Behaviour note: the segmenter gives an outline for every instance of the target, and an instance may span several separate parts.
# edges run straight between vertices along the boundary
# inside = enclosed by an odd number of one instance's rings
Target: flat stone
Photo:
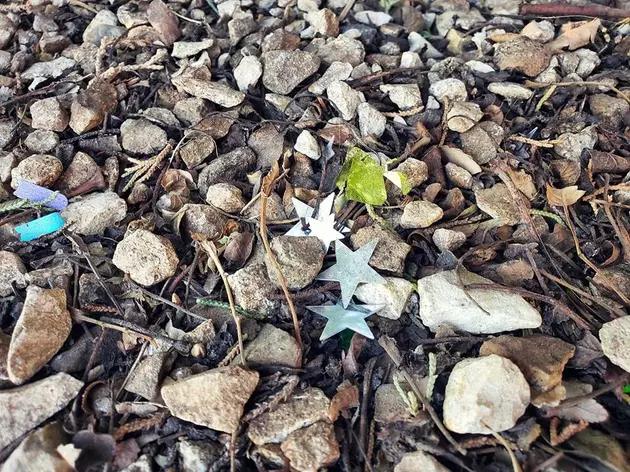
[[[254,56],[244,56],[241,60],[233,72],[239,90],[246,93],[250,87],[255,87],[263,72],[263,68],[262,64],[258,58]]]
[[[147,155],[159,153],[166,145],[168,141],[166,132],[158,126],[145,119],[127,119],[122,124],[120,128],[122,146],[125,151],[135,154],[140,154]]]
[[[301,50],[290,51],[282,50],[274,50],[266,52],[261,56],[264,64],[263,83],[265,87],[277,94],[285,95],[290,93],[294,89],[303,81],[315,73],[319,68],[321,60],[315,55]]]
[[[563,158],[571,160],[576,162],[580,162],[582,153],[585,149],[592,150],[595,146],[597,144],[598,138],[596,130],[594,126],[590,126],[577,133],[562,133],[557,139],[558,144],[554,144],[554,150],[557,155]]]
[[[425,182],[429,178],[428,171],[428,167],[426,163],[412,157],[408,158],[396,168],[396,171],[404,173],[407,178],[408,184],[413,188],[418,186]]]
[[[240,147],[211,161],[199,174],[198,180],[197,184],[201,195],[206,195],[210,185],[223,181],[237,180],[253,169],[257,161],[256,155],[249,147]]]
[[[203,98],[196,97],[192,97],[177,101],[173,109],[173,112],[178,119],[191,125],[195,125],[198,123],[209,113],[210,109],[207,103]]]
[[[294,147],[296,151],[301,153],[314,160],[318,160],[321,156],[321,150],[316,138],[310,131],[304,130],[298,135],[298,137],[295,142]]]
[[[255,371],[250,371],[238,366],[221,367],[188,377],[182,380],[164,385],[161,390],[161,394],[172,415],[195,424],[230,434],[237,430],[246,403],[256,388],[259,380],[259,374]]]
[[[181,35],[181,31],[179,27],[178,21],[175,15],[162,0],[153,0],[149,5],[147,9],[147,18],[152,27],[156,30],[162,42],[165,46],[170,47]]]
[[[473,188],[474,181],[473,177],[471,173],[465,169],[450,162],[445,165],[445,173],[449,181],[456,187],[469,190]]]
[[[105,188],[105,182],[100,168],[90,155],[83,152],[77,152],[74,156],[70,164],[66,170],[56,182],[56,188],[68,196],[72,195],[83,187],[88,191],[94,189]],[[90,188],[86,188],[89,184]]]
[[[389,424],[399,422],[419,424],[424,424],[430,421],[427,414],[421,412],[419,415],[413,416],[409,410],[407,404],[400,395],[395,384],[382,384],[377,389],[375,393],[374,422]],[[426,386],[426,382],[423,382],[425,385],[418,385],[421,389]]]
[[[289,435],[285,441],[281,444],[281,449],[289,461],[291,468],[301,472],[316,472],[322,468],[327,466],[334,465],[340,457],[340,449],[335,434],[334,425],[321,421],[309,426],[301,429]]]
[[[521,223],[521,215],[506,185],[502,183],[500,183],[489,189],[480,189],[475,191],[475,197],[477,205],[480,209],[502,224],[509,225],[513,225]]]
[[[374,240],[378,241],[375,249],[369,263],[374,268],[390,272],[394,275],[402,275],[404,267],[405,260],[412,247],[406,243],[398,236],[391,233],[378,224],[362,228],[350,237],[354,251]]]
[[[124,239],[116,246],[112,261],[117,268],[128,274],[132,280],[143,286],[150,286],[165,280],[175,274],[179,261],[172,243],[167,239],[143,229],[138,229],[126,235]]]
[[[530,402],[530,389],[525,378],[517,366],[508,359],[492,354],[486,357],[465,359],[456,364],[449,377],[445,392],[443,410],[445,426],[451,431],[462,434],[489,434],[504,431],[512,428],[524,413]]]
[[[488,85],[488,91],[501,96],[508,99],[512,99],[527,100],[533,96],[533,91],[519,84],[511,82],[493,82]]]
[[[436,204],[426,201],[419,200],[421,201],[413,201],[405,205],[402,216],[400,220],[400,226],[405,229],[426,228],[438,221],[443,217],[444,213],[442,209]]]
[[[204,71],[202,75],[192,70],[189,74],[188,71],[183,74],[172,79],[172,83],[178,90],[183,91],[195,97],[202,98],[221,106],[227,108],[235,107],[243,102],[245,98],[245,93],[233,89],[221,82],[214,82],[209,80],[209,71]]]
[[[243,209],[246,203],[242,193],[241,189],[231,184],[225,183],[218,183],[209,186],[206,196],[206,202],[228,213],[238,213]]]
[[[604,125],[617,130],[622,124],[624,115],[630,113],[630,105],[624,100],[620,98],[610,96],[605,94],[600,93],[589,96],[589,106],[592,114],[601,120]]]
[[[14,34],[18,27],[4,14],[0,14],[0,49],[4,49],[10,42]]]
[[[106,38],[114,39],[123,35],[127,30],[119,24],[117,16],[111,11],[105,9],[100,11],[93,17],[91,21],[85,29],[82,36],[83,42],[87,43],[91,43],[97,46],[101,46],[101,41]]]
[[[169,126],[175,127],[179,127],[180,123],[179,121],[173,112],[165,108],[157,107],[152,107],[146,109],[142,111],[142,115],[150,119],[155,120]]]
[[[395,85],[386,84],[379,87],[382,92],[386,93],[391,101],[398,106],[399,110],[405,110],[418,107],[422,105],[422,99],[418,84],[393,84]]]
[[[324,9],[313,11],[306,14],[306,19],[311,25],[315,32],[323,36],[337,36],[339,33],[339,22],[334,12],[327,8]]]
[[[504,335],[484,342],[480,349],[479,356],[485,356],[493,354],[509,359],[519,368],[530,385],[533,401],[539,396],[554,389],[562,383],[562,376],[565,365],[574,354],[575,350],[574,346],[559,339],[544,335],[535,335],[524,337],[516,337]]]
[[[66,295],[64,289],[43,289],[32,285],[27,290],[23,309],[17,322],[12,336],[7,359],[7,370],[9,378],[14,384],[19,385],[25,382],[38,372],[62,347],[70,333],[72,322],[67,306]]]
[[[227,25],[228,29],[228,35],[232,46],[236,46],[241,40],[251,33],[255,32],[258,28],[258,22],[250,15],[242,15],[229,21]]]
[[[491,290],[468,289],[464,291],[459,284],[493,284],[490,280],[460,268],[458,277],[454,270],[444,271],[418,280],[418,291],[420,299],[419,314],[424,325],[434,332],[443,327],[475,334],[491,334],[529,328],[534,329],[540,327],[542,319],[539,313],[519,295]]]
[[[31,125],[34,129],[38,129],[59,132],[63,132],[69,124],[69,114],[62,106],[55,96],[44,99],[35,101],[30,107],[30,111],[32,119]]]
[[[365,55],[365,50],[363,45],[360,41],[348,37],[344,35],[341,35],[336,38],[328,40],[324,43],[315,48],[315,54],[320,58],[323,65],[328,66],[335,62],[343,62],[350,63],[354,68],[363,62]]]
[[[321,421],[328,421],[328,413],[330,401],[323,391],[317,388],[310,388],[302,392],[294,392],[286,402],[282,403],[275,409],[264,413],[250,422],[248,433],[249,438],[254,444],[259,445],[270,443],[281,443],[292,433]]]
[[[346,62],[338,62],[333,62],[319,79],[309,86],[308,91],[314,94],[319,95],[325,92],[328,87],[333,83],[339,81],[344,81],[349,78],[353,68],[352,65]]]
[[[499,143],[482,127],[483,122],[474,126],[469,130],[460,134],[460,139],[463,151],[471,156],[476,163],[480,165],[486,164],[497,156],[497,147]]]
[[[120,198],[117,193],[110,191],[93,193],[79,198],[71,203],[62,211],[62,215],[69,229],[79,234],[86,235],[102,235],[107,228],[116,226],[116,224],[124,219],[127,214],[127,205],[124,199]]]
[[[4,448],[12,442],[61,410],[72,400],[76,397],[83,386],[82,382],[65,373],[57,374],[29,384],[8,390],[0,390],[0,449]]]
[[[434,457],[427,453],[422,451],[417,451],[412,453],[408,453],[404,455],[399,463],[394,467],[394,472],[451,472],[448,468],[439,463]]]
[[[432,239],[435,244],[441,252],[451,251],[452,252],[461,247],[465,243],[467,238],[465,233],[444,228],[437,228],[433,234]]]
[[[189,234],[198,233],[211,240],[219,238],[223,233],[224,228],[227,222],[227,218],[216,209],[209,205],[199,204],[188,204],[185,214],[182,220],[183,227]]]
[[[408,301],[414,290],[412,283],[402,278],[392,277],[385,277],[386,283],[384,284],[368,283],[360,284],[355,291],[354,295],[362,302],[367,304],[384,305],[382,309],[377,312],[378,316],[394,320],[399,319],[405,309]]]
[[[538,75],[548,67],[552,54],[545,45],[521,35],[520,37],[495,45],[494,60],[495,64],[502,70],[508,70],[522,73],[530,77],[534,77]]]
[[[57,448],[62,445],[68,443],[70,439],[59,422],[54,422],[39,429],[27,436],[6,460],[3,466],[3,471],[38,472],[44,471],[57,472],[73,472],[75,469],[58,453]]]
[[[11,182],[11,187],[15,189],[17,188],[21,179],[23,179],[35,184],[45,187],[50,187],[60,176],[63,170],[63,166],[60,160],[51,155],[41,154],[37,154],[28,157],[20,162],[11,172],[12,179]]]
[[[188,169],[193,169],[200,165],[216,151],[216,141],[211,137],[204,133],[196,132],[192,131],[190,138],[180,149],[180,155],[185,164]]]
[[[300,368],[302,357],[299,347],[295,338],[288,333],[267,322],[263,327],[254,340],[246,344],[244,351],[247,364],[253,366],[284,366],[292,368]]]
[[[4,148],[9,144],[13,138],[15,134],[14,130],[16,123],[12,120],[0,120],[0,150]]]
[[[483,113],[478,104],[470,102],[455,101],[451,106],[447,114],[447,125],[450,130],[458,132],[463,132],[467,131],[475,125],[483,117]]]
[[[411,31],[408,36],[409,46],[409,50],[413,52],[422,53],[422,57],[427,59],[431,58],[436,59],[440,59],[445,56],[436,48],[425,38],[419,33],[415,31]]]
[[[275,255],[287,285],[290,290],[298,290],[303,288],[310,284],[320,272],[323,264],[325,253],[321,243],[317,237],[311,236],[306,237],[278,236],[271,241],[271,248]],[[281,288],[274,266],[267,256],[265,262],[269,279],[279,288]]]
[[[277,288],[269,279],[265,265],[260,263],[252,263],[245,267],[228,276],[228,280],[232,290],[236,304],[237,304],[246,310],[270,315],[276,312],[280,304],[278,300],[274,300],[269,297],[277,293]]]
[[[373,106],[366,102],[363,102],[358,105],[356,110],[358,115],[359,125],[361,135],[365,137],[372,135],[378,138],[384,133],[387,121],[386,117]]]
[[[271,167],[273,163],[279,160],[282,154],[284,147],[284,133],[279,132],[272,123],[266,123],[261,126],[252,133],[248,141],[248,145],[255,153],[257,157],[257,166],[263,169],[267,169]]]
[[[95,80],[86,90],[79,92],[76,98],[71,105],[69,126],[75,133],[79,135],[91,130],[101,124],[106,114],[114,111],[118,103],[116,90],[114,86],[105,81],[99,80]]]
[[[25,138],[24,143],[29,150],[37,154],[45,154],[51,152],[53,152],[60,142],[59,136],[54,131],[39,130],[35,130]]]
[[[468,96],[465,84],[461,80],[453,78],[449,78],[440,80],[432,84],[429,88],[429,93],[435,97],[443,105],[447,100],[451,103],[458,101],[467,101]]]
[[[400,61],[400,68],[417,68],[423,66],[422,60],[417,52],[406,51],[402,53]]]
[[[612,363],[620,367],[630,373],[630,316],[625,316],[620,318],[604,323],[599,331],[599,335],[603,351],[606,356]]]
[[[144,357],[140,360],[131,373],[125,386],[126,391],[142,397],[149,401],[154,401],[159,399],[158,395],[160,391],[160,383],[164,375],[168,365],[172,364],[173,355],[170,351],[170,347],[158,343],[158,347],[149,346],[145,353]]]
[[[53,79],[61,77],[70,71],[76,64],[75,60],[64,57],[57,57],[59,58],[44,62],[36,62],[21,74],[21,79],[25,81],[32,81],[36,79]]]
[[[27,269],[18,255],[8,251],[0,251],[0,297],[6,297],[13,294],[13,285],[18,289],[24,288],[27,284],[25,276]]]
[[[17,166],[18,162],[17,157],[12,153],[0,153],[0,182],[6,183],[10,180],[11,176],[11,171]]]
[[[392,17],[386,13],[378,11],[363,10],[365,11],[356,12],[354,15],[354,19],[359,22],[377,27],[379,27],[392,22]]]
[[[197,54],[210,48],[215,44],[215,40],[211,38],[201,41],[192,42],[188,41],[179,41],[174,43],[171,55],[176,58],[185,58],[197,55]]]
[[[357,107],[365,100],[363,94],[354,90],[347,84],[341,81],[336,81],[329,85],[326,90],[329,99],[339,111],[341,118],[347,121],[353,120],[356,115]]]

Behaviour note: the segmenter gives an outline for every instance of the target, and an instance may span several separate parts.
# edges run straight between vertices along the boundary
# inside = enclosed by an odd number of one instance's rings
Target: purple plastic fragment
[[[16,190],[15,190],[14,195],[20,198],[27,199],[34,202],[44,201],[50,199],[54,192],[48,189],[25,180],[21,179]],[[67,207],[68,201],[64,195],[58,194],[54,199],[45,203],[44,206],[60,211]]]

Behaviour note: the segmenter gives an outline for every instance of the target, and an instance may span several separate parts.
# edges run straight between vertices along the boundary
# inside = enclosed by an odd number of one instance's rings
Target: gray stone
[[[418,53],[410,51],[406,51],[402,53],[400,61],[400,68],[417,68],[423,66],[422,60]]]
[[[447,78],[434,83],[429,88],[429,93],[435,97],[443,105],[447,100],[451,103],[458,101],[467,101],[468,96],[465,84],[461,80],[453,78]]]
[[[389,99],[395,104],[397,105],[400,110],[405,110],[418,107],[422,105],[422,99],[418,84],[395,84],[393,85],[387,84],[380,86],[380,90],[388,95]]]
[[[265,265],[260,263],[251,263],[247,266],[238,270],[233,274],[228,276],[228,280],[232,290],[236,304],[237,304],[246,310],[269,315],[274,314],[278,309],[280,305],[279,301],[269,298],[277,292],[277,288],[269,279]]]
[[[116,14],[119,22],[129,29],[135,26],[145,25],[148,24],[146,9],[136,3],[130,3],[132,2],[121,5],[121,6],[117,8]]]
[[[12,56],[10,52],[6,51],[1,51],[0,49],[0,73],[4,73],[8,71],[10,69]]]
[[[446,387],[444,401],[444,424],[449,430],[462,434],[490,434],[507,430],[513,427],[524,413],[530,402],[530,388],[524,376],[515,364],[507,359],[493,354],[485,357],[462,360],[453,368]]]
[[[319,69],[320,63],[320,59],[316,56],[308,52],[297,50],[293,51],[279,50],[265,52],[262,57],[264,65],[263,83],[268,89],[277,94],[285,95],[289,93],[303,81],[312,75]]]
[[[160,389],[160,383],[174,356],[170,351],[170,347],[158,343],[158,347],[149,346],[145,353],[144,357],[140,360],[131,373],[125,386],[126,391],[134,394],[139,395],[149,401],[153,401],[158,400],[158,396]]]
[[[433,234],[432,239],[434,243],[442,253],[448,251],[452,252],[458,249],[465,243],[467,238],[465,233],[444,228],[438,228]]]
[[[0,49],[4,49],[10,42],[14,34],[18,27],[5,15],[0,13]]]
[[[460,134],[460,138],[462,149],[465,153],[469,154],[477,164],[482,165],[486,164],[497,156],[497,151],[496,149],[498,145],[488,133],[478,124],[467,131]]]
[[[406,453],[395,467],[393,472],[416,472],[420,471],[425,472],[451,472],[448,468],[439,463],[434,457],[427,453],[419,450],[411,453]]]
[[[350,63],[354,68],[363,62],[365,55],[365,50],[363,44],[359,41],[341,34],[338,38],[331,39],[320,45],[314,51],[324,65],[328,66],[335,62],[343,62]]]
[[[7,183],[11,177],[11,171],[17,166],[18,162],[17,157],[12,153],[8,153],[10,154],[0,152],[0,182]]]
[[[263,68],[259,59],[254,56],[246,56],[241,59],[238,66],[233,71],[235,80],[236,80],[238,88],[243,92],[247,92],[250,87],[255,87],[263,72]]]
[[[266,123],[261,126],[252,133],[248,141],[248,145],[257,154],[257,164],[260,169],[269,169],[282,155],[284,147],[284,133],[279,132],[272,123]]]
[[[326,91],[328,86],[337,81],[343,81],[349,78],[353,68],[352,65],[346,62],[333,62],[319,79],[309,86],[308,91],[314,94],[319,95]]]
[[[120,37],[126,32],[125,28],[119,25],[118,19],[114,13],[105,9],[98,12],[93,18],[84,31],[82,36],[83,42],[91,43],[97,46],[100,46],[102,40],[106,38],[114,39]]]
[[[30,151],[40,154],[51,152],[56,148],[60,141],[58,135],[52,131],[40,130],[35,130],[26,137],[24,143]]]
[[[581,155],[584,149],[592,150],[597,142],[598,139],[596,130],[594,126],[590,126],[577,133],[565,133],[560,135],[557,139],[558,143],[554,145],[554,150],[558,156],[577,162],[580,162]]]
[[[400,226],[405,229],[427,228],[441,219],[444,213],[442,209],[436,204],[426,201],[419,200],[421,201],[413,201],[405,205],[402,216],[400,220]]]
[[[62,106],[56,97],[48,98],[36,101],[31,105],[30,110],[32,120],[31,125],[34,129],[38,129],[59,132],[63,132],[69,124],[69,114]]]
[[[625,316],[620,318],[604,323],[599,332],[599,336],[604,354],[614,364],[620,367],[630,373],[630,316]]]
[[[313,236],[305,237],[279,236],[271,240],[271,248],[275,255],[287,285],[290,290],[298,290],[304,288],[312,282],[321,270],[325,254],[319,239]],[[281,285],[278,280],[274,265],[271,262],[267,256],[265,262],[269,279],[280,289]]]
[[[412,283],[402,278],[392,277],[385,277],[386,283],[382,284],[370,283],[360,284],[357,288],[354,295],[362,302],[367,304],[384,305],[382,309],[377,312],[378,316],[394,320],[399,319],[403,312],[406,306],[408,301],[414,290]]]
[[[246,403],[256,388],[259,380],[259,374],[254,371],[250,371],[238,366],[221,367],[188,377],[182,380],[164,385],[161,390],[162,396],[172,415],[195,424],[230,434],[237,430]]]
[[[42,428],[35,431],[25,438],[6,460],[2,468],[3,471],[38,472],[46,471],[57,472],[72,472],[75,470],[58,452],[57,448],[62,445],[68,442],[70,438],[64,431],[61,423],[56,422],[47,425]]]
[[[178,119],[191,125],[195,125],[198,123],[209,113],[210,109],[207,103],[203,98],[192,97],[177,101],[173,109],[173,112]]]
[[[158,126],[145,119],[127,119],[122,124],[120,128],[121,132],[121,140],[123,149],[134,154],[141,154],[145,155],[156,154],[166,147],[168,140],[166,132]]]
[[[0,449],[2,449],[65,407],[72,400],[76,397],[83,386],[82,382],[65,373],[59,373],[44,379],[16,388],[0,391]]]
[[[447,114],[447,125],[450,130],[462,133],[469,130],[471,128],[483,117],[483,112],[477,104],[472,102],[455,101],[451,106]]]
[[[334,426],[329,422],[321,421],[301,429],[289,435],[283,442],[280,447],[282,451],[289,461],[291,468],[299,472],[313,472],[334,465],[338,460],[340,456],[340,450],[338,442],[336,438]]]
[[[613,129],[618,129],[622,124],[624,115],[630,113],[630,104],[621,98],[614,97],[600,93],[589,96],[589,106],[593,115],[600,119],[603,124]]]
[[[61,77],[72,69],[76,65],[76,61],[65,57],[58,57],[58,58],[45,62],[37,62],[24,71],[21,75],[21,79],[25,81],[31,81],[37,79],[52,79]]]
[[[471,173],[465,169],[450,162],[445,165],[445,172],[447,177],[452,184],[456,187],[469,190],[473,188],[474,181]]]
[[[189,234],[198,233],[211,240],[219,238],[223,233],[224,228],[227,222],[227,218],[216,209],[209,205],[197,204],[188,204],[186,211],[182,220],[183,227]]]
[[[201,164],[216,151],[216,143],[214,139],[205,133],[193,131],[187,136],[191,136],[180,149],[180,155],[185,164],[188,169],[193,169]]]
[[[402,275],[405,261],[411,247],[398,236],[387,230],[377,224],[359,229],[356,233],[351,236],[352,245],[355,250],[376,239],[377,244],[369,263],[374,268],[390,272],[395,275]]]
[[[231,184],[225,183],[218,183],[209,186],[206,196],[206,202],[228,213],[238,213],[243,209],[246,203],[241,190],[237,187]]]
[[[142,114],[149,119],[156,120],[166,125],[175,127],[179,127],[180,123],[179,121],[173,112],[165,108],[152,107],[143,111]]]
[[[209,186],[220,181],[228,181],[240,178],[252,170],[256,164],[257,160],[255,153],[248,147],[240,147],[226,154],[221,155],[213,161],[200,172],[198,179],[198,186],[201,195],[206,195],[208,190]]]
[[[143,286],[150,286],[165,280],[175,274],[179,261],[172,243],[167,239],[143,229],[138,229],[126,235],[116,247],[112,261],[115,266],[122,271],[128,273],[132,280]]]
[[[278,328],[274,327],[271,323],[267,323],[263,327],[254,340],[246,344],[244,351],[247,364],[253,366],[284,366],[292,368],[300,368],[302,359],[301,352],[295,338],[288,333]]]
[[[46,187],[50,187],[60,177],[63,170],[63,166],[60,160],[53,156],[44,154],[37,154],[28,157],[20,162],[11,172],[12,179],[11,182],[11,187],[15,189],[17,188],[20,180],[23,179],[38,185]]]
[[[428,180],[428,167],[426,163],[417,159],[409,157],[394,170],[404,173],[407,178],[407,181],[412,188],[416,187]]]
[[[488,85],[488,91],[494,93],[503,97],[507,99],[527,100],[533,96],[533,91],[519,84],[511,82],[493,82]]]
[[[361,135],[365,137],[372,135],[376,136],[377,138],[381,137],[385,130],[387,120],[385,116],[370,104],[366,102],[361,102],[357,107],[357,111]]]
[[[176,58],[185,58],[197,55],[199,53],[210,48],[215,44],[215,40],[211,38],[205,40],[196,42],[180,41],[173,43],[173,49],[171,55]]]
[[[377,11],[364,10],[366,11],[361,11],[354,14],[354,19],[359,22],[373,26],[378,27],[392,22],[392,17],[386,13]]]
[[[442,53],[438,50],[426,39],[418,32],[413,31],[408,34],[409,48],[410,51],[419,53],[423,57],[427,59],[431,58],[436,59],[440,59],[444,57]]]
[[[347,121],[353,120],[356,114],[358,105],[365,100],[362,93],[354,90],[347,84],[341,81],[336,81],[329,85],[326,90],[328,98],[335,106],[339,111],[341,118]]]
[[[106,191],[93,193],[77,199],[68,205],[61,213],[69,229],[79,234],[86,235],[101,235],[108,228],[114,227],[116,224],[124,219],[127,213],[127,205],[124,199],[120,198],[115,192]]]
[[[294,149],[299,152],[314,160],[318,160],[321,156],[321,150],[317,140],[310,131],[304,130],[298,135],[298,137],[295,142]]]
[[[234,18],[227,23],[228,33],[231,45],[236,46],[241,40],[251,33],[255,32],[258,28],[258,23],[252,16],[242,15],[241,16]]]
[[[195,97],[202,98],[221,106],[227,108],[235,107],[243,102],[245,98],[245,93],[233,89],[221,82],[213,82],[209,80],[209,71],[204,71],[203,75],[195,76],[196,72],[185,73],[172,79],[172,83],[178,90],[183,91]]]
[[[27,270],[20,257],[12,252],[6,251],[0,251],[0,296],[5,297],[9,296],[13,294],[13,284],[18,289],[24,288],[27,284],[25,276]]]
[[[589,49],[583,48],[575,51],[575,53],[579,59],[579,62],[576,68],[575,73],[581,77],[586,78],[601,64],[601,60],[596,52]]]
[[[492,281],[460,268],[458,277],[454,270],[444,271],[418,280],[418,291],[420,299],[419,314],[424,325],[434,332],[442,327],[477,334],[481,333],[490,334],[529,328],[536,329],[543,323],[540,314],[520,296],[515,294],[490,290],[470,289],[464,290],[461,285],[476,284],[492,284]]]
[[[177,444],[178,452],[182,462],[182,472],[204,472],[210,470],[211,466],[221,458],[221,451],[219,445],[212,441],[194,441],[187,439],[181,439]]]
[[[15,133],[14,130],[16,123],[12,120],[0,120],[0,150],[4,148],[9,144],[13,138]]]

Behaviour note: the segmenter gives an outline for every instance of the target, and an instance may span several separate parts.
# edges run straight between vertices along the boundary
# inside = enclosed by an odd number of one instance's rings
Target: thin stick
[[[552,3],[548,4],[524,4],[521,8],[520,15],[530,15],[546,17],[561,16],[579,16],[596,17],[614,19],[622,19],[630,17],[630,10],[626,9],[613,8],[600,5],[573,5],[565,3]]]
[[[608,84],[603,83],[594,81],[578,82],[571,82],[549,83],[541,83],[529,81],[525,81],[525,86],[529,88],[544,88],[550,86],[561,87],[584,86],[595,86],[604,87],[609,89],[613,91],[623,99],[630,104],[630,98],[617,88]]]
[[[199,320],[203,321],[207,321],[208,319],[198,314],[188,310],[179,305],[178,305],[167,299],[153,293],[134,283],[130,283],[135,290],[142,292],[142,294],[154,299],[175,309],[187,315]]]

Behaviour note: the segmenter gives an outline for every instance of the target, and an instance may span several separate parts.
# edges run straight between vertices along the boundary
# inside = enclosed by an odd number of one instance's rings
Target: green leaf
[[[407,176],[404,173],[396,171],[389,171],[384,174],[384,176],[399,188],[404,195],[408,194],[411,190],[411,186],[408,182]]]
[[[626,385],[623,389],[623,393],[626,394],[630,394],[630,384]]]
[[[358,148],[352,148],[347,152],[346,161],[336,181],[337,186],[341,189],[345,188],[345,192],[348,199],[372,205],[381,205],[386,201],[387,197],[384,180],[384,169],[368,154]]]

